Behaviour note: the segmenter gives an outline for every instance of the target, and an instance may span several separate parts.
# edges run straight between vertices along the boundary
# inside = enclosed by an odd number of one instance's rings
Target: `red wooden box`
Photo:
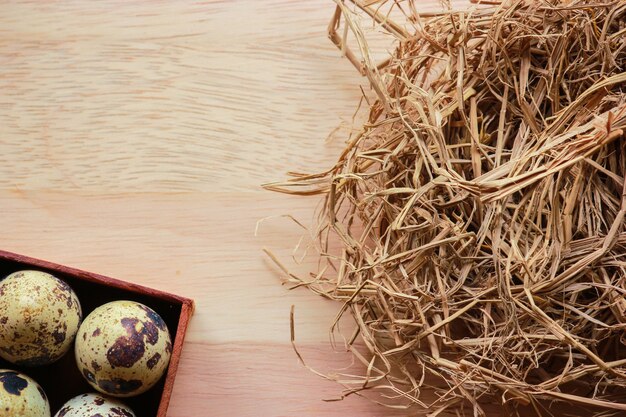
[[[27,269],[33,269],[48,272],[67,282],[76,293],[81,303],[84,318],[97,307],[111,301],[124,299],[140,302],[150,307],[160,315],[167,325],[172,338],[173,348],[169,366],[164,377],[153,387],[145,393],[135,397],[120,399],[132,408],[138,417],[165,417],[169,402],[188,324],[193,311],[193,301],[189,299],[131,283],[25,256],[0,250],[0,279],[15,271]],[[62,358],[53,364],[41,367],[27,368],[17,366],[9,363],[0,358],[0,369],[7,368],[21,371],[34,378],[43,388],[49,398],[52,414],[55,414],[64,402],[79,394],[94,391],[81,375],[75,363],[73,348]]]

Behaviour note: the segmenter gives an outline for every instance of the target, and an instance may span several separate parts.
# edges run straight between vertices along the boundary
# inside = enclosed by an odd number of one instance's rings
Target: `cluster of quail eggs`
[[[50,364],[58,360],[70,350],[73,344],[77,366],[84,378],[99,393],[86,393],[70,399],[56,412],[55,417],[136,417],[132,410],[119,401],[109,397],[129,397],[141,394],[154,386],[163,375],[168,365],[172,351],[171,338],[165,323],[157,313],[145,305],[132,301],[115,301],[102,305],[94,310],[83,320],[81,305],[75,293],[65,282],[50,274],[39,271],[26,270],[13,273],[0,281],[0,358],[21,367],[32,367]],[[38,383],[23,373],[8,369],[0,369],[0,416],[29,417],[51,417],[51,412],[46,394]]]

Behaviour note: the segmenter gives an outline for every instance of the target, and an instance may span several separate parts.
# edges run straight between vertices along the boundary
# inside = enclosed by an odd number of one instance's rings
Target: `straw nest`
[[[402,23],[394,22],[380,8],[385,2],[339,2],[330,30],[331,37],[370,81],[376,96],[362,130],[348,141],[336,164],[329,171],[314,175],[297,174],[286,182],[268,185],[270,189],[301,195],[323,194],[325,199],[317,232],[323,264],[310,281],[290,276],[290,280],[343,303],[340,315],[349,312],[358,329],[346,343],[367,366],[366,374],[343,379],[351,394],[371,389],[387,391],[390,406],[418,405],[436,414],[463,407],[480,416],[487,401],[530,406],[539,411],[548,403],[562,401],[588,406],[600,413],[626,411],[626,135],[626,1],[553,1],[512,1],[466,11],[419,15],[411,2],[394,1],[392,7],[406,18]],[[364,12],[397,41],[395,53],[382,64],[374,63],[356,15]],[[358,50],[347,50],[346,34],[356,38]],[[429,389],[436,398],[427,401],[419,394]],[[367,354],[358,353],[357,341],[366,347]]]

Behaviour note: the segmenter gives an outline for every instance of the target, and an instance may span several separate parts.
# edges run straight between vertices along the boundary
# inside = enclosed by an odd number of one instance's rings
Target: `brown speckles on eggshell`
[[[0,416],[23,417],[50,417],[50,411],[47,399],[40,386],[32,379],[26,375],[13,370],[4,369],[0,369],[0,404],[3,409],[0,409]]]
[[[136,379],[132,379],[128,380],[120,378],[114,378],[111,380],[103,379],[98,381],[98,386],[106,392],[113,395],[125,394],[129,392],[133,392],[138,390],[143,385],[142,381]]]
[[[57,283],[57,287],[55,293],[58,301],[65,302],[68,309],[71,309],[73,305],[73,298],[73,292],[70,286],[63,281],[59,280]]]
[[[20,396],[23,390],[28,387],[28,380],[22,376],[18,372],[12,371],[4,371],[0,373],[0,382],[4,391],[11,395]]]
[[[55,344],[60,344],[64,342],[66,337],[66,333],[62,331],[59,331],[59,329],[55,329],[55,330],[52,334],[53,337],[55,341]]]
[[[114,344],[108,349],[106,354],[108,362],[114,367],[118,366],[128,368],[132,366],[143,356],[145,351],[144,337],[144,327],[140,326],[140,320],[133,318],[123,318],[121,321],[122,326],[126,329],[127,335],[117,338]],[[138,326],[141,330],[137,330]]]
[[[92,382],[90,383],[95,383],[95,377],[93,373],[89,370],[87,368],[83,368],[82,371],[83,374],[87,381]]]
[[[150,321],[161,330],[166,330],[166,325],[162,318],[154,311],[146,306],[141,305],[141,307],[145,312]]]
[[[47,401],[47,396],[42,388],[38,385],[37,388],[42,398]]]
[[[66,402],[63,406],[64,414],[61,415],[61,410],[54,417],[136,417],[132,410],[121,402],[110,398],[106,398],[96,393],[89,393],[80,395],[73,398]]]
[[[158,364],[159,360],[160,360],[161,356],[159,353],[155,353],[147,362],[147,366],[149,369],[153,369],[156,364]]]
[[[120,407],[116,407],[111,409],[112,415],[111,417],[133,417],[133,414],[126,409]]]
[[[44,365],[48,364],[52,362],[50,355],[45,352],[38,356],[30,357],[26,359],[15,361],[15,364],[22,366],[29,367],[35,367]]]
[[[0,331],[0,356],[10,362],[30,366],[47,364],[56,361],[71,347],[72,341],[78,329],[82,315],[77,297],[66,283],[49,274],[39,271],[21,271],[10,275],[0,283],[4,296],[0,298],[0,314],[2,318],[2,331]],[[62,290],[66,293],[61,300],[57,293]],[[71,300],[70,308],[67,307],[67,299]]]
[[[62,417],[66,416],[66,415],[71,409],[71,407],[67,406],[65,406],[59,410],[55,416],[56,417]]]
[[[146,337],[146,341],[152,345],[156,344],[158,341],[159,329],[151,322],[153,321],[146,321],[143,323],[144,327],[144,328],[143,332]]]
[[[147,314],[152,309],[132,301],[117,301],[98,307],[85,320],[80,331],[87,336],[78,338],[75,349],[77,362],[93,371],[95,380],[91,385],[99,391],[118,396],[127,396],[140,394],[155,384],[165,372],[171,356],[171,340],[166,326],[162,326],[164,331],[156,324],[154,317],[159,315],[153,312],[152,318]],[[117,388],[116,382],[126,381]],[[133,382],[138,380],[141,384],[136,386]],[[98,330],[97,337],[93,334]],[[107,390],[112,388],[113,392]]]

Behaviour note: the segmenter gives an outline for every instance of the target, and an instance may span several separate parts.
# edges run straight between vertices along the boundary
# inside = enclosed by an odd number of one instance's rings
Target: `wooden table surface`
[[[289,344],[289,308],[295,303],[298,343],[310,364],[325,372],[345,366],[350,357],[329,347],[328,328],[339,307],[304,290],[288,291],[281,283],[281,274],[261,252],[267,246],[287,261],[303,230],[279,215],[291,214],[309,225],[319,199],[290,197],[261,190],[260,183],[283,179],[287,170],[316,171],[330,166],[347,136],[364,81],[329,41],[324,32],[335,7],[330,0],[216,1],[197,3],[170,1],[8,2],[0,6],[0,248],[147,285],[195,299],[197,305],[185,346],[168,416],[403,416],[352,396],[343,402],[323,402],[340,394],[340,386],[317,377],[300,365]],[[314,270],[314,258],[308,258],[293,271]],[[326,143],[327,136],[336,128],[334,143]],[[266,218],[258,233],[254,233],[258,219]]]

